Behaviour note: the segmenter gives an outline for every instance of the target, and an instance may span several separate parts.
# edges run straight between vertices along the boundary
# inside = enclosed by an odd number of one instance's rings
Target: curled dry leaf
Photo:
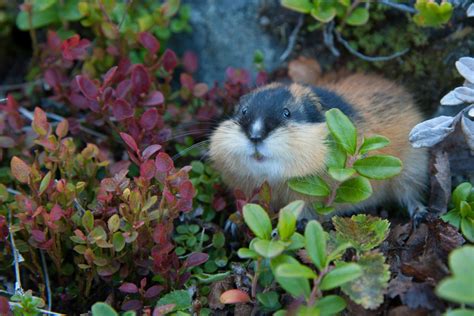
[[[225,292],[221,294],[220,298],[220,302],[224,304],[246,303],[250,301],[250,299],[249,295],[245,292],[241,290],[236,289],[232,289]]]
[[[288,74],[293,81],[298,82],[309,84],[316,84],[317,79],[321,74],[321,68],[318,62],[314,59],[308,58],[301,55],[299,58],[291,61],[288,66]]]

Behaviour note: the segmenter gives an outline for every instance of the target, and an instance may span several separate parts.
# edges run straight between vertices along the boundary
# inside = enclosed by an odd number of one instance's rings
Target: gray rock
[[[186,0],[182,2],[191,6],[191,12],[190,23],[193,29],[192,33],[176,35],[170,44],[180,55],[187,50],[193,50],[199,57],[199,68],[196,76],[197,80],[212,84],[215,80],[222,81],[225,77],[225,71],[227,67],[244,68],[250,71],[255,76],[256,71],[252,64],[255,51],[259,49],[264,53],[266,69],[270,71],[280,65],[279,57],[285,49],[285,44],[280,42],[262,29],[265,19],[259,16],[262,0]],[[279,1],[275,0],[270,1],[266,0],[264,4],[279,6]]]

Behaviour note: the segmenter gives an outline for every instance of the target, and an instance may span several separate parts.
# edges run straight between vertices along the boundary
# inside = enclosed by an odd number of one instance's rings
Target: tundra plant
[[[304,201],[295,201],[280,210],[276,229],[273,231],[271,220],[267,213],[260,205],[248,204],[243,207],[244,221],[256,237],[250,243],[249,248],[241,248],[238,252],[239,257],[252,260],[255,272],[252,283],[251,298],[257,300],[263,310],[272,311],[279,309],[278,292],[274,291],[274,280],[289,294],[297,299],[292,306],[296,306],[299,315],[332,315],[344,310],[346,303],[341,296],[325,292],[339,288],[354,301],[369,309],[377,308],[383,301],[383,296],[390,275],[383,254],[374,250],[387,236],[389,229],[389,222],[365,215],[358,215],[351,218],[334,217],[333,222],[336,230],[329,233],[324,231],[319,222],[313,220],[308,223],[303,235],[296,231],[296,221],[304,206]],[[252,300],[245,292],[239,290],[231,290],[222,294],[221,301],[225,303],[234,303]],[[349,247],[356,251],[350,258],[343,257]],[[276,313],[283,316],[286,311],[281,310]],[[258,292],[259,284],[265,289]],[[300,258],[302,262],[296,258],[296,254]]]
[[[382,136],[376,135],[364,138],[362,142],[358,141],[358,133],[356,128],[349,118],[338,109],[330,109],[325,115],[330,134],[328,139],[331,150],[326,162],[327,170],[330,179],[323,179],[319,174],[303,178],[296,178],[289,181],[289,187],[296,192],[322,199],[314,204],[314,209],[320,214],[328,214],[334,210],[333,204],[338,202],[347,203],[359,203],[370,197],[372,193],[372,187],[369,179],[381,180],[390,178],[400,173],[402,169],[402,163],[400,159],[389,155],[376,155],[368,156],[368,152],[386,147],[390,143],[388,139]]]

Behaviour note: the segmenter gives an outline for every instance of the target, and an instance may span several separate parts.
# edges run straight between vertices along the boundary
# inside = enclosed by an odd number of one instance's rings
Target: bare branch
[[[399,57],[405,54],[409,51],[409,47],[401,51],[388,56],[375,56],[373,57],[365,55],[359,52],[350,46],[350,44],[342,37],[340,33],[336,32],[334,32],[339,43],[340,43],[352,54],[358,57],[363,60],[372,62],[387,61]]]
[[[304,19],[303,15],[299,15],[298,21],[289,38],[288,45],[286,49],[282,54],[280,57],[280,61],[282,62],[286,60],[289,56],[293,50],[297,39],[298,34],[303,24]]]
[[[395,9],[413,14],[417,13],[418,11],[414,8],[410,6],[400,3],[395,3],[389,0],[379,0],[379,3],[386,5]]]
[[[47,299],[48,311],[51,311],[52,305],[52,298],[50,282],[47,265],[45,257],[44,252],[43,250],[40,250],[41,263],[42,265],[45,283],[45,285],[47,293]]]
[[[324,42],[325,45],[331,52],[335,57],[339,57],[340,55],[340,51],[335,47],[334,42],[334,38],[333,34],[335,25],[333,20],[330,23],[326,24],[326,25],[323,30],[323,34]]]

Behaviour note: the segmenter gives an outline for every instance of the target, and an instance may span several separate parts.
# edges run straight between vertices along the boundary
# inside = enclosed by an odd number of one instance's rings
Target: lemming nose
[[[256,134],[254,134],[252,133],[249,138],[253,143],[257,143],[261,142],[263,138],[261,134],[260,133]]]
[[[250,129],[249,138],[252,142],[257,143],[263,141],[262,122],[260,119],[257,119],[252,125]]]

